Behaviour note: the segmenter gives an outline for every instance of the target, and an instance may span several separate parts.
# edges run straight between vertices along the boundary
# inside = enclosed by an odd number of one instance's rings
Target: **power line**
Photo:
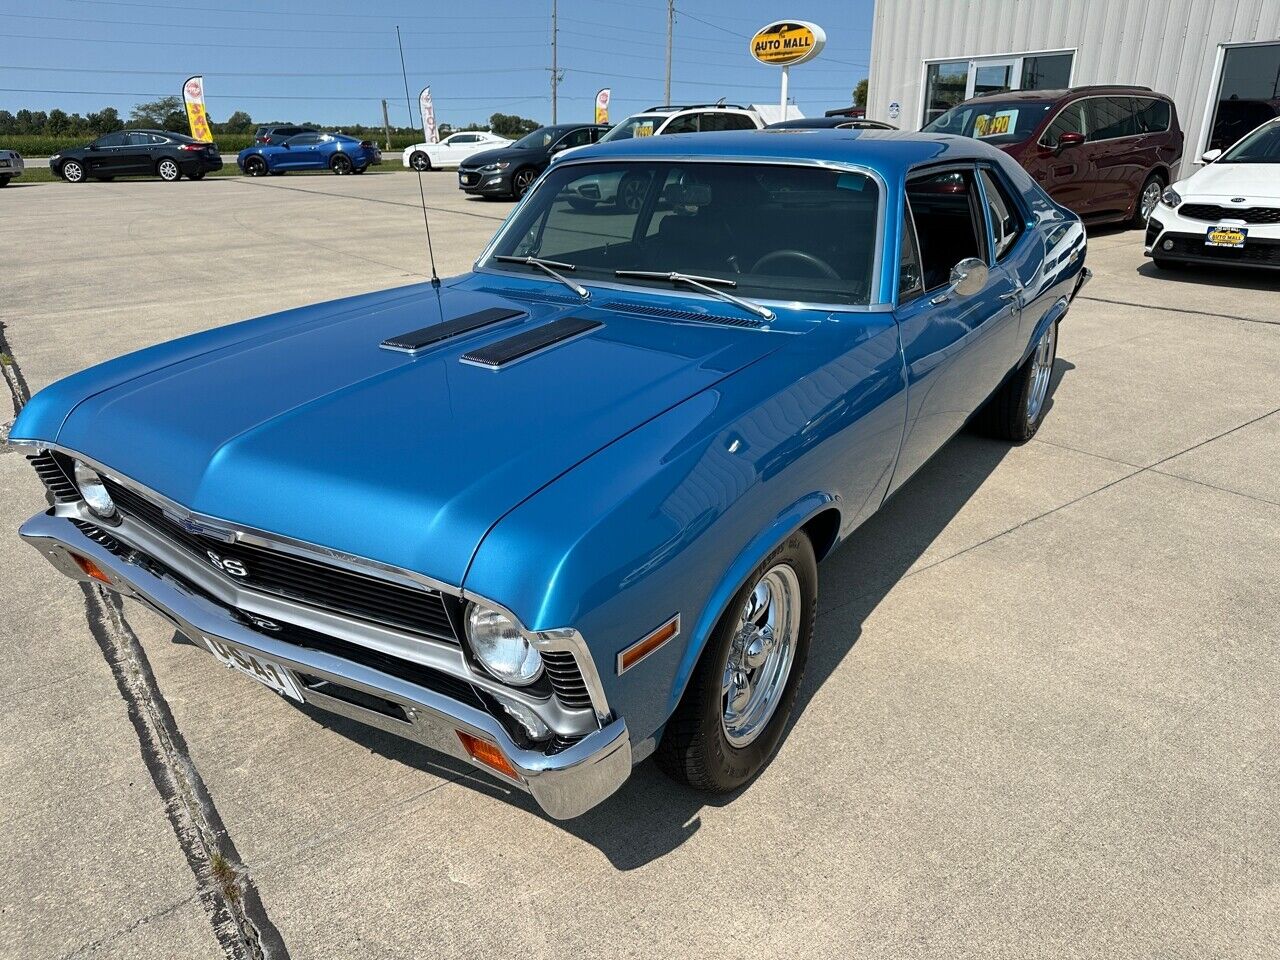
[[[298,11],[276,11],[257,8],[220,8],[213,12],[205,7],[167,3],[163,4],[137,2],[137,0],[91,0],[94,6],[119,6],[148,9],[159,9],[167,11],[180,10],[205,16],[211,13],[231,13],[270,16],[280,16],[296,18],[300,15]],[[493,16],[485,15],[458,16],[454,15],[376,14],[364,12],[348,14],[307,10],[303,15],[311,17],[368,19],[434,21],[444,20],[457,21],[491,21]],[[543,20],[541,16],[531,15],[503,16],[502,20]],[[66,0],[73,3],[89,3],[89,0]]]
[[[92,73],[130,75],[173,76],[182,71],[168,70],[145,70],[94,68],[52,67],[24,65],[0,65],[0,70],[8,70],[71,73]],[[205,69],[202,75],[218,77],[256,77],[320,79],[333,77],[333,73],[257,72],[235,72]],[[543,67],[512,68],[445,71],[431,70],[431,76],[442,76],[531,72],[543,72]],[[341,76],[366,78],[399,77],[398,72],[353,73],[345,70]]]
[[[28,88],[14,88],[0,87],[0,92],[11,93],[31,93],[69,95],[82,95],[103,98],[117,97],[160,98],[174,95],[172,90],[167,92],[141,92]],[[279,100],[320,102],[325,101],[379,102],[386,97],[313,96],[279,95],[268,96],[258,95],[228,94],[225,99],[234,100]],[[534,100],[545,100],[546,96],[528,96],[519,98],[503,99],[488,97],[463,97],[433,98],[442,102],[516,103]]]

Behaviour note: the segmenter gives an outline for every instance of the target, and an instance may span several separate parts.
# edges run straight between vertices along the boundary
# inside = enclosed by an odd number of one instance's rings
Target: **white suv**
[[[667,134],[762,129],[766,123],[755,109],[731,104],[677,105],[655,106],[627,118],[612,128],[598,142],[604,143],[632,138]],[[636,189],[620,189],[623,181],[621,174],[607,174],[601,176],[581,179],[568,189],[575,195],[568,200],[574,208],[584,210],[601,203],[609,203],[634,212],[643,197],[643,185],[637,182],[629,184]],[[574,152],[567,149],[556,156],[553,163]]]

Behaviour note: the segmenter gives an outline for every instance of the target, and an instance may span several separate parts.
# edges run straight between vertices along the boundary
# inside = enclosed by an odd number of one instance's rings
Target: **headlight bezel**
[[[526,688],[538,682],[545,672],[545,665],[537,648],[530,637],[514,617],[498,607],[472,600],[464,610],[464,628],[468,649],[476,663],[490,676],[502,683],[513,688]]]
[[[73,459],[73,480],[82,499],[92,514],[99,519],[108,522],[118,522],[119,513],[114,501],[102,480],[100,473],[93,467],[78,459]]]
[[[510,161],[497,161],[480,167],[480,173],[498,173],[507,169],[511,166]]]
[[[1171,186],[1167,186],[1161,194],[1161,203],[1172,209],[1176,209],[1183,201],[1183,197]]]

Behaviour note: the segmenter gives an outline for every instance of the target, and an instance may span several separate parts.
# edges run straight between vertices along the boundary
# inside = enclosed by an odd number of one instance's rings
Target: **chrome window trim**
[[[889,195],[887,182],[878,171],[864,164],[847,161],[835,161],[785,157],[781,158],[756,156],[726,157],[693,156],[678,154],[658,154],[653,156],[605,158],[597,157],[560,160],[548,170],[580,165],[653,162],[729,164],[810,167],[856,173],[867,176],[878,188],[875,254],[871,270],[871,287],[867,304],[850,304],[832,305],[795,301],[752,298],[757,303],[782,305],[804,303],[806,308],[848,311],[872,311],[892,309],[892,304],[884,300],[881,279],[884,251],[886,207]],[[497,245],[511,228],[515,217],[546,182],[546,170],[503,222],[473,263],[474,272],[507,276],[521,276],[510,271],[492,269],[483,265]],[[624,285],[627,290],[655,290],[650,286]],[[594,281],[582,281],[585,286]]]
[[[159,505],[164,512],[180,522],[187,522],[203,528],[202,532],[225,539],[228,543],[241,542],[276,550],[389,581],[457,597],[462,595],[460,588],[421,573],[283,535],[262,530],[193,511],[159,492],[84,454],[59,444],[41,441],[12,441],[36,447],[40,450],[52,450],[81,461],[115,481]]]

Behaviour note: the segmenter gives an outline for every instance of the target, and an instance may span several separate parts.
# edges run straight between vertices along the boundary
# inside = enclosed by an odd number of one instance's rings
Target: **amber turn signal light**
[[[481,764],[511,779],[519,781],[521,779],[515,769],[498,746],[492,743],[461,731],[456,731],[458,737],[471,758]]]
[[[621,675],[678,635],[680,631],[680,616],[677,614],[658,628],[617,655],[617,673]]]
[[[103,583],[110,584],[112,581],[108,575],[90,559],[75,553],[70,553],[72,558],[86,575]]]

